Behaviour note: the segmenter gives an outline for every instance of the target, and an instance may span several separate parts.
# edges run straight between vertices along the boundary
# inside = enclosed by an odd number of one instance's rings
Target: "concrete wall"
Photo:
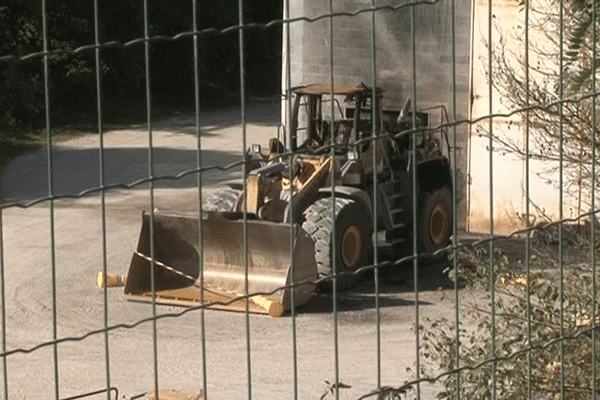
[[[458,168],[459,179],[455,184],[459,198],[459,226],[470,231],[489,232],[493,220],[494,233],[509,233],[525,226],[523,215],[526,211],[525,178],[529,177],[532,220],[538,222],[546,217],[557,219],[561,205],[564,217],[572,217],[581,212],[577,190],[564,188],[563,205],[559,204],[558,175],[548,175],[549,162],[531,161],[527,172],[524,160],[503,151],[496,142],[491,156],[489,139],[490,121],[486,116],[513,112],[509,105],[503,105],[497,91],[490,91],[487,77],[490,4],[488,0],[455,0],[455,33],[452,32],[452,1],[417,5],[414,10],[417,109],[444,104],[452,117],[453,92],[452,57],[452,42],[456,47],[456,120],[481,120],[470,127],[465,123],[457,125],[457,159],[452,163]],[[289,65],[291,85],[318,82],[330,82],[332,65],[334,82],[344,84],[372,83],[374,71],[372,62],[371,29],[371,13],[365,12],[353,17],[333,17],[333,44],[329,17],[312,22],[298,21],[290,24]],[[413,92],[413,59],[411,31],[411,7],[391,11],[385,10],[376,12],[375,26],[376,82],[385,92],[384,108],[397,109]],[[494,27],[491,41],[497,43],[502,33],[524,24],[521,0],[493,0],[491,11]],[[523,114],[516,113],[509,117],[493,117],[491,127],[494,134],[524,143]],[[290,18],[313,18],[330,13],[328,0],[290,0]],[[371,0],[336,0],[333,12],[353,12],[371,8]],[[287,87],[287,34],[284,28],[283,87]],[[504,42],[517,55],[524,50],[515,42]],[[409,1],[377,0],[377,5],[387,4],[400,5]],[[539,45],[541,39],[533,31],[531,40]],[[536,206],[546,216],[536,215]]]
[[[471,9],[471,0],[455,0],[455,32],[452,31],[452,2],[444,1],[434,4],[423,4],[414,7],[416,83],[416,103],[418,109],[441,104],[446,106],[451,117],[453,103],[452,44],[454,39],[456,51],[456,117],[458,121],[467,119],[469,113]],[[290,24],[289,63],[291,87],[306,83],[331,82],[333,64],[333,82],[343,84],[372,83],[374,70],[372,60],[372,13],[365,12],[354,16],[339,16],[320,19],[314,22],[298,21]],[[411,7],[405,7],[394,11],[384,10],[376,12],[375,23],[376,84],[385,90],[384,108],[399,109],[406,98],[413,98],[413,58],[411,28]],[[313,18],[330,13],[328,0],[289,0],[290,18]],[[457,127],[458,156],[455,164],[463,177],[467,169],[468,125],[462,124]],[[334,13],[341,12],[351,13],[371,7],[371,0],[334,1]],[[466,225],[466,180],[462,177],[457,184],[457,193],[461,200],[459,206],[459,220],[461,227]],[[283,88],[287,88],[288,57],[287,30],[284,26],[283,45]],[[385,4],[400,5],[407,1],[378,0],[376,6]],[[282,114],[284,125],[287,114],[284,110]],[[333,41],[330,37],[332,20]]]
[[[523,162],[516,157],[493,152],[490,165],[490,139],[489,141],[490,119],[484,119],[474,125],[471,132],[469,156],[469,175],[472,179],[468,194],[468,229],[477,232],[490,232],[490,181],[493,185],[493,195],[494,233],[508,233],[521,227],[516,214],[523,209]],[[489,19],[489,3],[485,0],[477,0],[474,7],[473,66],[473,88],[472,119],[479,119],[491,114],[508,113],[510,110],[501,104],[498,93],[492,89],[492,105],[490,110],[490,91],[487,76],[489,69],[488,61]],[[494,1],[492,3],[492,12],[498,21],[503,21],[502,28],[509,29],[520,22],[518,10],[511,1]],[[513,137],[521,135],[521,116],[517,114],[507,118],[493,118],[491,128],[493,134],[507,133]],[[499,39],[498,31],[492,30],[492,42]]]
[[[560,214],[558,175],[546,172],[552,167],[558,167],[557,163],[531,160],[527,171],[525,160],[502,150],[502,145],[493,142],[494,150],[490,160],[490,121],[486,116],[500,114],[513,114],[509,117],[493,117],[491,126],[492,134],[520,144],[523,152],[525,148],[524,113],[519,113],[509,104],[503,104],[498,91],[490,91],[488,79],[489,39],[489,4],[487,0],[477,0],[474,9],[473,62],[473,91],[472,120],[483,119],[473,127],[470,139],[469,162],[469,174],[471,181],[468,193],[468,230],[480,232],[489,232],[493,220],[494,233],[509,233],[525,227],[526,196],[525,191],[527,174],[529,179],[530,221],[535,224],[548,218],[556,221]],[[491,40],[494,45],[491,49],[496,49],[501,37],[507,49],[516,58],[524,58],[524,45],[510,36],[514,28],[524,25],[524,14],[519,0],[492,0],[493,31]],[[577,189],[565,188],[562,207],[564,218],[572,218],[584,211],[580,209]],[[537,30],[531,30],[530,41],[540,47],[545,39]],[[531,65],[535,66],[535,51],[530,51]],[[490,201],[490,181],[493,186],[493,201]],[[536,72],[534,66],[531,73],[533,79]]]

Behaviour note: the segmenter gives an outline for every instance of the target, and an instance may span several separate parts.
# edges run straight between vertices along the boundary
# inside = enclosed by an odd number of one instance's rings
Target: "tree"
[[[48,49],[66,51],[50,54],[49,61],[50,103],[53,125],[71,121],[74,116],[86,116],[93,122],[96,116],[96,81],[95,52],[90,50],[73,53],[76,48],[95,43],[95,24],[92,3],[72,0],[47,3]],[[44,78],[42,58],[38,56],[25,60],[0,61],[0,129],[7,130],[43,122],[44,108]],[[154,107],[178,107],[193,109],[195,84],[194,77],[193,39],[189,34],[175,41],[163,40],[151,42],[150,75]],[[132,112],[131,104],[145,102],[145,58],[143,41],[126,47],[118,46],[103,47],[100,51],[104,117]],[[203,34],[198,38],[199,68],[201,103],[208,104],[239,101],[239,51],[237,29],[224,34],[217,32]],[[245,44],[247,87],[249,92],[261,96],[279,94],[280,72],[281,24],[268,29],[245,28]],[[14,0],[0,7],[0,56],[24,56],[42,51],[42,16],[40,2],[32,0]],[[132,0],[106,0],[99,3],[98,18],[100,43],[117,42],[124,44],[144,37],[144,17],[142,3]],[[192,1],[177,0],[172,2],[150,2],[148,6],[149,36],[171,37],[192,30]],[[237,5],[227,0],[217,0],[209,2],[197,2],[198,10],[196,25],[199,30],[211,29],[220,30],[239,24]],[[281,0],[245,2],[244,15],[245,23],[264,23],[281,18]]]
[[[10,61],[0,64],[0,127],[14,128],[24,119],[35,121],[41,118],[41,111],[43,82],[41,66],[31,62],[18,63]],[[41,45],[39,27],[26,11],[24,5],[15,4],[11,7],[0,7],[0,32],[3,39],[0,43],[0,55],[8,54],[21,55],[36,51]]]
[[[493,45],[492,59],[493,75],[487,77],[499,95],[500,103],[510,110],[530,109],[528,118],[530,137],[530,146],[527,155],[523,138],[495,132],[494,137],[498,151],[511,153],[521,157],[544,161],[546,166],[545,174],[558,172],[558,162],[562,155],[564,180],[568,186],[565,190],[578,190],[580,201],[582,193],[590,189],[592,178],[592,146],[593,136],[598,134],[600,123],[594,122],[593,95],[594,78],[600,65],[600,2],[593,0],[563,0],[563,15],[560,14],[561,0],[543,0],[530,3],[529,16],[529,59],[525,54],[525,26],[523,22],[509,32],[501,27],[502,21],[496,21],[496,41]],[[600,140],[596,139],[596,154],[600,154]],[[521,2],[521,14],[524,15],[525,2]],[[525,119],[525,112],[520,115]],[[561,23],[563,35],[561,39]],[[596,92],[600,86],[596,84]]]

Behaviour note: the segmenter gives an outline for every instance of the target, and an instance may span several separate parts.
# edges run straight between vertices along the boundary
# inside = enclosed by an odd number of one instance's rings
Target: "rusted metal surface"
[[[198,219],[196,215],[157,213],[154,217],[154,269],[156,301],[162,304],[199,305],[202,299],[206,303],[219,302],[230,303],[213,306],[216,308],[245,311],[246,298],[235,301],[231,300],[250,294],[249,307],[251,312],[264,313],[278,317],[291,307],[291,288],[287,287],[293,283],[307,282],[294,287],[295,305],[299,306],[306,303],[312,295],[317,274],[313,241],[300,227],[295,228],[295,242],[292,250],[296,264],[292,277],[289,225],[262,221],[248,221],[248,249],[246,259],[243,239],[244,224],[242,220],[229,220],[217,214],[207,214],[203,222],[203,240],[200,244],[198,232]],[[144,213],[138,248],[132,259],[124,292],[130,300],[152,301],[150,244],[150,218],[148,213]]]
[[[348,85],[334,84],[333,86],[326,84],[310,84],[294,88],[294,92],[302,94],[315,95],[323,94],[324,95],[330,94],[333,92],[334,95],[347,95],[356,94],[364,91],[368,88],[362,83],[358,85]],[[377,92],[381,94],[382,90],[378,88]]]

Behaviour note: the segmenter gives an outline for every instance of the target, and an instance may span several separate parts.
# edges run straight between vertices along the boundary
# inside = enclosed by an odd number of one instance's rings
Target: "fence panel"
[[[597,2],[581,1],[506,2],[451,0],[395,1],[283,1],[281,18],[264,23],[253,21],[252,1],[225,7],[230,27],[203,26],[203,4],[191,1],[189,30],[155,34],[152,16],[148,0],[140,8],[140,36],[125,42],[109,41],[110,32],[102,32],[103,3],[95,0],[87,23],[93,26],[93,41],[78,46],[62,45],[56,17],[41,0],[39,13],[15,18],[20,1],[0,7],[0,24],[26,23],[40,47],[38,52],[0,54],[0,72],[6,77],[5,90],[43,80],[44,148],[4,161],[0,213],[0,272],[3,399],[56,398],[175,398],[422,398],[597,398],[596,116]],[[63,140],[56,136],[53,96],[63,82],[52,73],[61,57],[94,55],[86,80],[93,83],[97,134]],[[138,79],[144,91],[144,124],[107,127],[106,62],[113,50],[125,58],[144,53],[129,78]],[[153,71],[159,46],[189,45],[189,70],[173,65],[174,74],[190,74],[194,94],[184,101],[192,112],[157,118],[155,102],[166,84]],[[222,109],[204,109],[203,74],[213,56],[204,45],[235,36],[236,49],[221,48],[239,74],[235,105]],[[274,29],[281,35],[281,92],[267,99],[252,94],[258,85],[248,75],[266,64],[246,51],[253,34]],[[216,297],[209,281],[211,246],[220,247],[212,233],[227,241],[220,252],[239,267],[222,275],[239,280],[233,297]],[[192,265],[194,272],[175,270],[191,289],[204,288],[192,302],[160,292],[173,270],[162,258],[164,254]],[[184,237],[161,236],[161,224],[171,210],[193,215]],[[116,271],[116,284],[147,284],[150,294],[140,302],[126,302],[123,293],[102,281]],[[215,200],[221,183],[230,181],[226,224],[202,205]],[[259,251],[263,265],[273,264],[268,289],[255,287]],[[133,254],[132,265],[148,265],[147,283],[124,276]],[[320,266],[320,276],[293,280],[308,264]],[[291,270],[280,286],[272,286],[287,261]],[[305,306],[299,289],[318,285]],[[273,319],[255,312],[275,314],[290,301],[283,318]],[[272,298],[283,288],[290,294],[279,304]],[[33,64],[42,66],[42,78],[26,71]],[[140,235],[140,211],[149,210],[145,227]],[[309,237],[311,254],[297,248]],[[236,304],[238,312],[216,311]]]

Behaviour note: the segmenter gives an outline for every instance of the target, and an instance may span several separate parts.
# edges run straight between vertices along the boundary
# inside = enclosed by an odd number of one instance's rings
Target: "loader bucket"
[[[294,276],[291,271],[290,238],[290,226],[286,224],[253,220],[247,220],[247,254],[244,250],[244,222],[229,213],[203,213],[203,242],[201,248],[199,241],[199,221],[197,215],[155,212],[153,219],[154,267],[154,290],[156,303],[195,306],[203,302],[213,308],[243,311],[246,307],[246,299],[236,299],[249,293],[248,311],[279,316],[291,307],[291,288],[280,288],[296,283],[305,282],[294,287],[295,306],[305,304],[311,297],[315,287],[313,282],[318,278],[312,238],[301,228],[294,225],[295,239],[292,249],[295,261]],[[153,296],[151,275],[150,226],[150,214],[145,212],[141,215],[143,220],[137,251],[133,255],[125,286],[125,294],[131,300],[152,301]],[[215,302],[227,304],[211,304]]]

